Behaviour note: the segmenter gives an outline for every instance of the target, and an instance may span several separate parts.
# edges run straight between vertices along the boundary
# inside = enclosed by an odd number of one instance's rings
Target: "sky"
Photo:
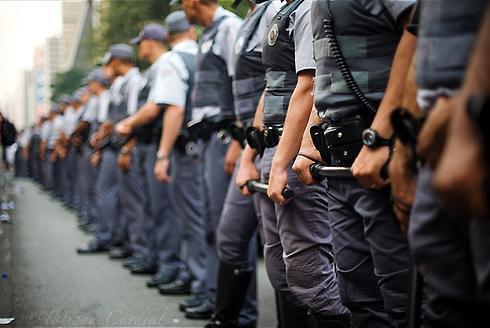
[[[0,0],[0,105],[5,104],[8,98],[15,95],[16,88],[19,86],[21,74],[23,70],[31,68],[33,64],[34,49],[38,46],[43,45],[46,38],[50,36],[61,34],[61,0]]]

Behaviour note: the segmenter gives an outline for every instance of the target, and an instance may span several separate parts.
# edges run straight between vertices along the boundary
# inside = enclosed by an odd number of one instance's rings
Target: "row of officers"
[[[278,325],[283,328],[469,327],[490,327],[490,224],[484,187],[488,163],[483,151],[484,113],[488,107],[490,7],[485,0],[398,0],[284,0],[246,0],[250,9],[245,21],[220,6],[216,0],[181,0],[183,10],[170,13],[164,25],[148,24],[133,41],[139,57],[152,64],[143,75],[136,66],[133,46],[115,43],[107,52],[103,65],[89,72],[85,85],[72,96],[62,96],[47,118],[22,137],[20,143],[28,156],[31,175],[80,215],[80,226],[93,232],[94,239],[77,250],[80,254],[108,252],[111,258],[125,258],[124,266],[136,274],[153,274],[147,285],[165,295],[193,295],[179,305],[188,319],[210,319],[205,327],[256,327],[258,314],[256,279],[257,238],[262,241],[267,274],[276,294]],[[204,29],[197,44],[193,24]],[[410,266],[417,274],[410,285]]]

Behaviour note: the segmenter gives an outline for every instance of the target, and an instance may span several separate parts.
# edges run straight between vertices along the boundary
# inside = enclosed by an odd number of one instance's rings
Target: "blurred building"
[[[76,61],[79,56],[79,51],[82,37],[87,29],[87,24],[91,21],[92,13],[91,1],[79,0],[80,1],[67,0],[63,0],[62,7],[62,25],[61,48],[61,57],[62,59],[60,69],[64,71],[71,69],[75,64]]]
[[[60,37],[51,37],[46,40],[45,46],[44,59],[44,99],[48,105],[51,97],[51,86],[54,81],[56,74],[60,72],[61,66],[61,58],[62,60],[61,52]]]

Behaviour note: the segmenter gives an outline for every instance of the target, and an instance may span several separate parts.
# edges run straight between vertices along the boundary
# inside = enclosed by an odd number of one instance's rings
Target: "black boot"
[[[220,261],[218,276],[218,283],[216,295],[216,308],[211,321],[204,328],[233,328],[237,327],[240,312],[244,304],[253,274],[253,271],[246,271],[241,268],[222,261]]]
[[[337,315],[312,314],[311,314],[314,324],[314,328],[351,328],[351,319],[349,314]]]
[[[280,317],[278,319],[280,328],[307,328],[312,327],[310,323],[311,319],[306,307],[301,307],[293,303],[292,300],[293,296],[289,293],[281,292],[277,292],[277,299],[278,313]]]

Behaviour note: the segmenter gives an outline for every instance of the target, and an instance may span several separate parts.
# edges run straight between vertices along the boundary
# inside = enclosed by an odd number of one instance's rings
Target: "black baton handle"
[[[310,166],[310,173],[314,179],[318,181],[322,181],[326,178],[333,177],[339,178],[352,177],[351,168],[347,167],[341,167],[327,166],[323,164],[319,163],[315,163]],[[380,174],[383,179],[388,179],[388,163],[382,167]]]
[[[310,166],[310,172],[314,179],[318,181],[322,181],[326,178],[331,177],[343,178],[348,177],[352,177],[352,173],[350,167],[339,167],[327,166],[323,164],[319,163],[315,163]]]
[[[258,192],[263,194],[267,194],[267,191],[269,186],[266,184],[256,180],[250,180],[248,181],[247,182],[247,188],[252,192]],[[289,200],[293,198],[295,194],[294,193],[294,192],[290,187],[285,187],[282,193],[282,195],[284,198]]]

